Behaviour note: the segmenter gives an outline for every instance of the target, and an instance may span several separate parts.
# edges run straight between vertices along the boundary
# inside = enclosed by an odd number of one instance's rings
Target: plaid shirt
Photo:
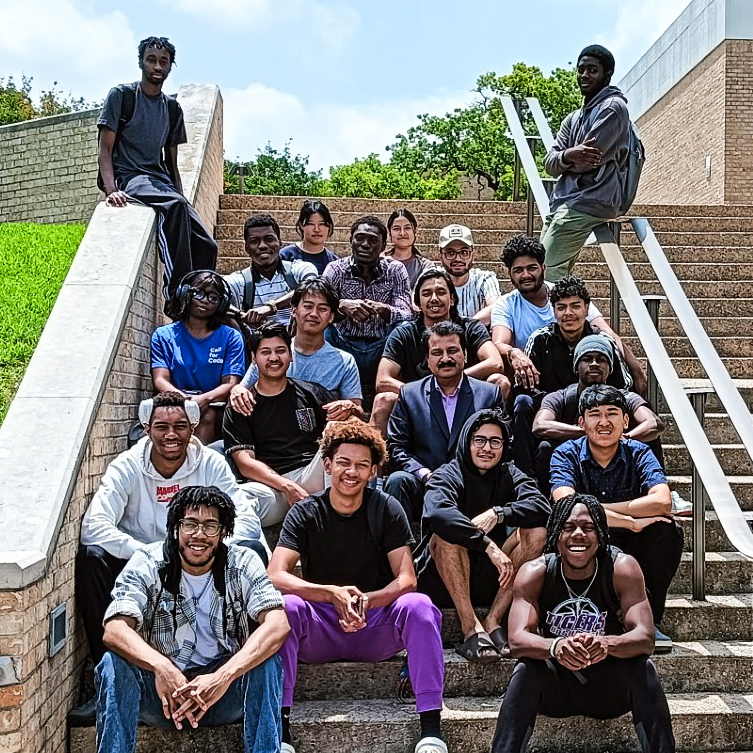
[[[146,642],[181,668],[188,665],[196,647],[196,603],[182,578],[178,597],[163,589],[157,570],[163,562],[163,542],[159,542],[143,547],[133,555],[117,579],[112,592],[113,599],[106,612],[104,622],[116,616],[133,617],[136,621],[136,629]],[[210,628],[213,634],[229,654],[237,653],[254,629],[250,624],[265,610],[284,607],[282,596],[272,585],[258,556],[250,550],[230,544],[225,574],[226,596],[222,598],[212,581],[211,586]]]
[[[403,264],[387,258],[379,258],[377,277],[368,286],[358,273],[351,256],[329,263],[323,275],[335,288],[341,299],[371,300],[387,304],[390,308],[391,314],[389,323],[380,316],[373,317],[364,322],[359,322],[347,317],[335,325],[343,336],[350,338],[375,340],[383,338],[395,323],[413,318],[410,297],[410,284],[408,275]]]

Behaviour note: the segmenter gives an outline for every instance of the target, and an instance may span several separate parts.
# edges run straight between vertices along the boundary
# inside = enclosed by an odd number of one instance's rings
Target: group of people
[[[95,669],[98,751],[135,751],[137,722],[180,729],[242,721],[245,751],[294,753],[294,692],[299,662],[381,661],[406,650],[406,672],[421,726],[415,753],[448,753],[441,722],[444,686],[442,609],[456,609],[462,635],[454,650],[468,661],[493,662],[510,655],[519,659],[503,703],[491,749],[522,753],[539,714],[608,717],[631,711],[644,751],[674,751],[668,708],[650,654],[672,643],[659,629],[669,584],[679,563],[683,532],[673,519],[659,441],[663,423],[644,398],[646,377],[637,359],[604,321],[581,280],[570,274],[585,233],[609,215],[609,191],[616,195],[627,114],[620,92],[609,85],[615,62],[603,47],[588,47],[577,60],[585,108],[566,120],[546,164],[561,176],[541,241],[519,234],[501,252],[513,290],[502,296],[495,274],[475,267],[472,230],[456,222],[440,230],[436,262],[415,247],[417,220],[408,209],[355,219],[350,229],[350,254],[339,259],[327,246],[335,225],[324,202],[305,201],[296,224],[299,240],[285,247],[277,220],[268,215],[249,216],[242,230],[249,266],[224,276],[214,271],[217,248],[182,195],[175,154],[186,135],[178,105],[161,91],[176,54],[166,38],[149,37],[138,47],[142,82],[110,91],[100,119],[100,171],[107,204],[117,207],[132,199],[154,207],[159,216],[159,246],[165,265],[166,312],[173,321],[155,330],[150,348],[154,396],[140,403],[138,421],[144,435],[110,464],[84,516],[76,565],[76,596]],[[282,524],[272,552],[265,538],[274,524]]]

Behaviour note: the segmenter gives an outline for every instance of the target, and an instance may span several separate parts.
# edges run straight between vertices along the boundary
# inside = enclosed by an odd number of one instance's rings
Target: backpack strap
[[[243,307],[247,310],[253,308],[255,296],[255,281],[253,275],[253,271],[251,266],[241,269],[241,271],[244,281]]]
[[[129,84],[121,84],[116,87],[121,93],[121,110],[117,125],[113,148],[114,153],[119,143],[123,129],[128,122],[132,119],[135,108],[136,90],[138,83],[133,83]],[[100,190],[104,192],[104,185],[100,171],[98,168],[97,179],[97,185]],[[101,136],[101,129],[98,129],[98,144]]]
[[[618,548],[611,545],[611,552],[610,556],[603,556],[600,564],[602,565],[600,578],[602,585],[602,592],[606,599],[608,608],[615,614],[622,624],[623,618],[620,602],[613,583],[614,571],[614,562],[616,558],[622,551]]]
[[[298,284],[292,272],[293,261],[282,260],[282,273],[289,290],[294,291]]]

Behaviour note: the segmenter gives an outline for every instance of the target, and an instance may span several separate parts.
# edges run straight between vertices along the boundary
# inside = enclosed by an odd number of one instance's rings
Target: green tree
[[[244,192],[253,195],[281,195],[300,196],[321,195],[322,172],[308,170],[309,157],[297,154],[292,154],[289,140],[280,152],[269,143],[263,148],[258,149],[257,159],[243,163],[244,183]],[[225,160],[225,193],[238,193],[238,165]]]
[[[42,90],[38,105],[35,106],[31,96],[32,82],[32,77],[22,76],[20,89],[15,83],[14,78],[10,76],[6,79],[0,79],[0,125],[30,120],[36,118],[95,108],[99,104],[87,102],[84,98],[75,98],[71,95],[65,95],[57,89],[57,81],[49,91]]]

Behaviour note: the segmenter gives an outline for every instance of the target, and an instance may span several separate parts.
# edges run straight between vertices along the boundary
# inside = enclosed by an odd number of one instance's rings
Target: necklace
[[[571,588],[563,572],[561,558],[559,563],[560,569],[560,573],[569,595],[570,599],[575,600],[584,599],[593,585],[598,572],[598,558],[595,562],[595,571],[588,585],[581,594],[576,594]]]

